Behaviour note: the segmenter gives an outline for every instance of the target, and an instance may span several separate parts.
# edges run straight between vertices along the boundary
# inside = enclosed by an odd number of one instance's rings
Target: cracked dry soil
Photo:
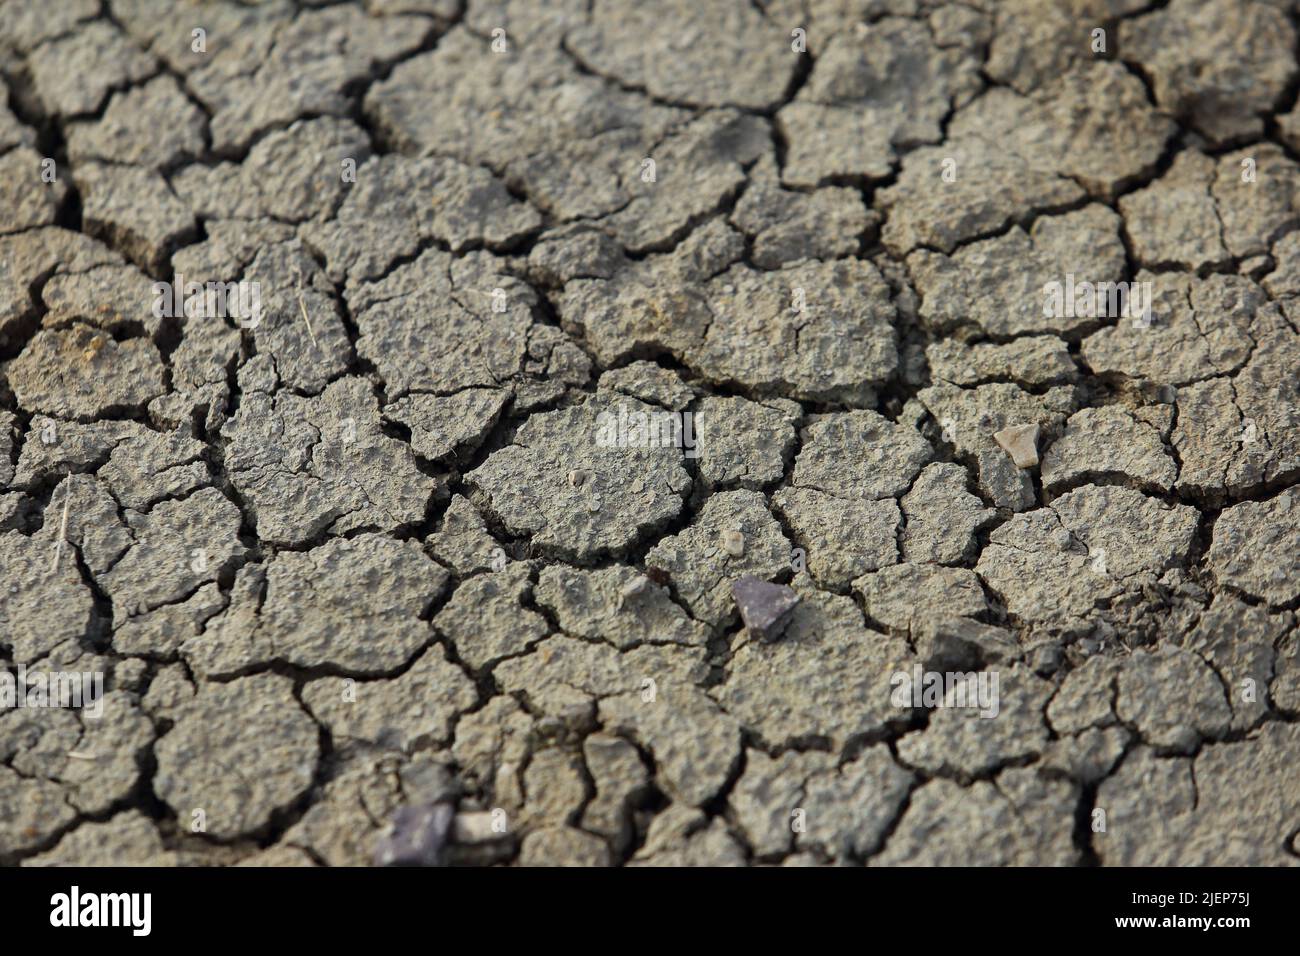
[[[0,711],[0,864],[103,864],[1287,864],[1300,856],[1300,79],[1296,3],[1285,0],[755,0],[352,1],[0,0],[0,662],[4,671],[102,673],[103,713],[9,705]],[[997,714],[895,700],[896,676],[921,670],[997,677]],[[1149,292],[1149,322],[1085,308],[1044,309],[1049,283],[1130,283]],[[244,283],[261,291],[254,318],[159,307],[160,283]],[[791,587],[799,602],[770,641],[743,627],[731,587],[743,575]],[[608,422],[685,413],[695,421],[694,446],[597,441]]]

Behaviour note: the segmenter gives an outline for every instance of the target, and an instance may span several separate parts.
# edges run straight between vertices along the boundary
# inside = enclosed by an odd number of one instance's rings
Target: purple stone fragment
[[[432,804],[400,807],[393,814],[388,831],[378,840],[374,855],[376,866],[438,866],[442,864],[443,850],[454,814],[451,803]]]
[[[760,639],[773,640],[783,633],[790,614],[800,599],[799,595],[789,586],[770,583],[753,576],[747,575],[735,581],[732,586],[732,594],[746,627]]]

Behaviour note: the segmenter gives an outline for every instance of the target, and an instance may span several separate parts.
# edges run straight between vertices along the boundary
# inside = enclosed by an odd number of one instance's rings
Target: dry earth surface
[[[0,709],[0,864],[1286,864],[1300,851],[1300,134],[1297,3],[1280,0],[715,0],[366,0],[354,3],[112,0],[0,0],[0,662],[5,670],[103,673],[103,711]],[[929,672],[995,679],[995,711],[897,695],[899,677]],[[158,282],[233,283],[261,290],[257,314],[164,308]],[[1124,283],[1150,294],[1147,315],[1045,305],[1048,283]],[[682,443],[645,444],[642,422],[690,422]]]

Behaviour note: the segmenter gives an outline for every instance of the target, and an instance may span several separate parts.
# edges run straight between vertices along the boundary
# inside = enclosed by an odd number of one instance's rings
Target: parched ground
[[[0,864],[1287,864],[1300,857],[1300,79],[1296,3],[1283,0],[642,0],[270,2],[120,0],[0,0],[0,663],[4,670],[103,672],[108,691],[99,720],[74,710],[0,709]],[[155,281],[258,283],[261,322],[155,310]],[[1044,311],[1044,286],[1068,281],[1150,283],[1151,318]],[[895,675],[917,670],[997,678],[997,714],[895,698]],[[599,429],[619,412],[693,415],[697,447],[603,447]],[[744,626],[731,585],[746,575],[752,600],[798,602],[769,635]]]

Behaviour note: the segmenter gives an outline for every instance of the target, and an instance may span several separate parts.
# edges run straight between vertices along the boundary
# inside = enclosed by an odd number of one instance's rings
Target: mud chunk
[[[1163,109],[1188,119],[1199,132],[1214,144],[1259,134],[1264,123],[1260,114],[1268,113],[1297,70],[1293,54],[1295,31],[1281,11],[1265,3],[1234,4],[1223,0],[1178,0],[1167,7],[1121,23],[1118,39],[1125,58],[1139,64],[1151,78],[1156,100]],[[1210,52],[1211,46],[1226,28],[1240,45],[1238,57],[1223,58]]]
[[[1037,425],[1041,436],[1054,437],[1067,415],[1075,408],[1071,389],[1063,387],[1049,389],[1043,395],[1031,394],[1012,384],[997,383],[965,390],[943,385],[926,388],[917,396],[942,429],[942,438],[953,445],[959,457],[975,464],[980,493],[993,505],[1020,511],[1032,506],[1036,497],[1030,478],[994,439],[996,433],[1011,425]]]
[[[830,857],[845,862],[859,860],[878,850],[890,824],[894,821],[915,781],[913,774],[899,766],[893,759],[887,747],[878,745],[866,749],[853,760],[838,767],[821,769],[807,780],[800,807],[804,812],[805,831],[796,837],[799,850],[816,849]]]
[[[927,669],[943,671],[968,671],[1010,663],[1023,655],[1023,649],[1015,634],[1008,629],[983,623],[968,617],[946,617],[937,616],[914,618],[910,635],[917,652]]]
[[[1300,396],[1283,371],[1300,359],[1300,339],[1289,332],[1262,334],[1248,363],[1234,379],[1215,378],[1177,390],[1178,420],[1171,440],[1182,462],[1176,487],[1218,501],[1227,496],[1245,496],[1260,491],[1300,467]]]
[[[1007,0],[994,8],[995,23],[985,70],[995,80],[1025,94],[1048,85],[1064,71],[1094,57],[1091,30],[1108,19],[1135,12],[1144,6],[1139,0],[1087,0],[1077,4],[1043,6],[1031,0]],[[931,18],[932,24],[939,15],[938,10]]]
[[[1068,177],[1026,161],[1020,154],[1007,152],[1006,144],[985,139],[978,123],[964,136],[940,146],[918,148],[905,156],[896,183],[879,192],[879,204],[887,215],[880,236],[887,249],[898,257],[922,248],[950,255],[960,243],[991,236],[1018,221],[1024,209],[1061,210],[1078,203],[1086,194],[1081,186]],[[954,172],[952,183],[943,179],[945,165]]]
[[[0,833],[0,855],[10,858],[17,854],[37,849],[75,822],[78,813],[67,801],[61,787],[49,781],[28,779],[6,766],[0,768]]]
[[[155,296],[152,281],[136,267],[128,265],[104,265],[82,272],[59,274],[50,278],[41,291],[41,298],[48,310],[42,320],[42,325],[47,328],[67,326],[78,320],[94,327],[120,334],[144,331],[154,337],[159,331],[163,322],[154,311]]]
[[[280,661],[304,668],[327,667],[358,675],[388,673],[404,666],[434,638],[424,617],[445,588],[449,575],[412,541],[399,541],[377,534],[363,534],[349,539],[336,538],[305,552],[282,551],[265,565],[265,588],[256,617],[247,621],[236,605],[208,625],[204,635],[185,642],[185,656],[204,673],[225,675],[250,664]]]
[[[44,157],[26,146],[20,146],[0,155],[0,234],[23,231],[36,227],[53,225],[67,193],[66,183],[60,178],[48,183],[42,179]]]
[[[827,740],[836,751],[857,737],[878,732],[894,723],[907,721],[909,712],[891,706],[890,675],[910,665],[911,658],[904,641],[868,631],[859,610],[851,598],[828,594],[796,581],[800,599],[780,641],[738,640],[723,683],[711,692],[744,727],[771,747],[795,746],[800,741]]]
[[[7,41],[20,51],[28,51],[47,40],[66,35],[76,28],[78,24],[95,19],[101,11],[95,0],[70,0],[55,7],[47,8],[38,3],[9,3],[0,14],[0,23]]]
[[[573,827],[546,826],[528,833],[520,843],[520,866],[538,866],[603,867],[613,863],[608,845],[598,837]]]
[[[615,405],[596,398],[581,405],[532,415],[515,434],[512,444],[492,454],[483,465],[466,475],[466,483],[484,497],[487,507],[512,534],[530,534],[536,544],[556,554],[582,560],[608,553],[619,554],[677,515],[683,507],[682,496],[690,486],[690,477],[682,466],[681,423],[674,415],[626,398]],[[580,488],[571,487],[566,474],[577,465],[593,476]]]
[[[238,537],[242,518],[238,508],[214,488],[204,488],[181,500],[162,501],[146,513],[129,510],[124,512],[133,544],[100,579],[100,585],[114,602],[115,623],[189,597],[204,584],[217,580],[242,562],[246,549]]]
[[[242,163],[196,164],[185,167],[170,178],[176,194],[200,217],[222,219],[257,219],[265,216],[294,224],[333,215],[351,185],[342,179],[343,160],[354,160],[359,166],[371,153],[370,141],[364,130],[348,120],[326,117],[300,120],[287,128],[269,133],[254,145]]]
[[[804,552],[808,571],[818,583],[831,588],[844,588],[856,577],[898,561],[897,535],[901,519],[898,504],[891,499],[878,500],[842,499],[811,488],[782,488],[773,498],[773,503],[790,526],[795,542]]]
[[[428,551],[434,558],[462,576],[467,576],[476,572],[504,568],[506,561],[505,552],[488,532],[482,517],[464,497],[455,495],[448,507],[440,530],[428,538]]]
[[[1173,121],[1160,115],[1150,106],[1144,85],[1117,63],[1097,62],[1061,74],[1027,98],[1007,89],[994,88],[956,110],[947,126],[948,140],[943,146],[920,148],[906,155],[897,183],[883,192],[880,199],[889,216],[881,234],[886,247],[899,256],[923,246],[949,253],[961,242],[991,235],[1020,220],[1025,210],[1062,211],[1089,194],[1106,197],[1155,170],[1166,140],[1176,131]],[[945,160],[951,160],[952,182],[942,180]]]
[[[928,618],[976,617],[987,609],[987,603],[978,579],[973,572],[966,569],[907,563],[885,568],[856,580],[853,587],[863,597],[866,613],[870,619],[894,630],[905,632],[921,620]]]
[[[1161,647],[1151,652],[1137,652],[1128,657],[1119,672],[1117,686],[1116,713],[1125,723],[1136,727],[1144,741],[1154,746],[1177,753],[1188,753],[1194,750],[1203,737],[1214,739],[1222,736],[1228,730],[1231,714],[1220,680],[1206,662],[1193,652],[1173,647]],[[1178,687],[1177,699],[1168,699],[1168,688]]]
[[[319,729],[294,701],[290,679],[264,673],[221,684],[208,684],[179,712],[175,725],[156,744],[158,765],[154,780],[155,792],[187,823],[195,811],[203,811],[207,833],[220,840],[257,832],[269,823],[273,814],[295,801],[311,787],[319,752]]]
[[[735,617],[732,583],[749,574],[769,581],[790,567],[789,543],[767,509],[764,497],[754,491],[719,492],[707,499],[695,521],[679,534],[662,539],[646,556],[646,568],[662,572],[695,618],[713,625],[724,624]],[[739,530],[747,543],[744,557],[732,558],[719,545],[721,534],[729,530]]]
[[[703,645],[708,638],[708,628],[690,619],[665,590],[629,568],[611,568],[590,572],[562,565],[552,565],[541,570],[535,593],[537,603],[553,611],[561,628],[570,635],[590,640],[606,640],[623,650],[644,643],[671,643]]]
[[[945,694],[940,705],[933,709],[927,728],[906,735],[898,741],[898,756],[905,765],[920,768],[933,775],[980,776],[1041,753],[1050,738],[1043,712],[1053,688],[1022,666],[996,667],[990,671],[945,675]],[[949,690],[948,677],[955,678]]]
[[[656,816],[652,822],[644,844],[630,862],[630,866],[740,866],[745,864],[745,855],[739,843],[731,837],[722,821],[716,818],[710,822],[702,811],[675,803]]]
[[[287,391],[271,392],[269,383],[246,387],[237,416],[228,421],[222,432],[229,440],[225,462],[233,484],[246,499],[262,540],[278,544],[304,544],[323,533],[338,534],[364,528],[392,529],[423,520],[437,481],[421,473],[409,446],[383,433],[372,385],[361,377],[346,377],[333,382],[318,396],[307,398]],[[259,357],[259,364],[245,370],[269,371],[270,367]]]
[[[912,20],[890,17],[875,22],[863,38],[846,31],[831,37],[817,57],[811,76],[794,101],[779,110],[776,122],[790,148],[783,175],[788,184],[801,187],[816,186],[835,177],[863,176],[881,179],[889,175],[896,150],[941,139],[941,122],[957,100],[977,89],[977,62],[968,50],[937,47],[927,26]]]
[[[996,337],[1045,332],[1068,337],[1097,325],[1099,313],[1062,299],[1059,310],[1053,294],[1054,287],[1066,287],[1071,281],[1096,283],[1117,282],[1124,276],[1125,254],[1119,235],[1120,217],[1104,206],[1094,203],[1072,213],[1039,217],[1028,231],[1016,226],[1004,235],[965,245],[950,256],[921,249],[907,257],[908,269],[923,300],[919,315],[931,327],[941,332],[972,323]]]
[[[1240,503],[1224,510],[1215,524],[1213,538],[1207,557],[1217,579],[1224,584],[1274,605],[1286,604],[1300,598],[1300,492],[1289,489],[1265,501]]]
[[[394,61],[418,48],[432,32],[432,24],[426,18],[401,16],[373,17],[352,6],[304,11],[272,33],[274,43],[245,70],[228,71],[216,65],[196,71],[189,80],[196,93],[213,112],[212,129],[213,148],[219,152],[235,152],[246,148],[258,135],[304,116],[343,115],[349,111],[348,88],[369,78],[379,64]]]
[[[1266,307],[1263,291],[1246,277],[1214,275],[1202,279],[1186,274],[1141,272],[1136,281],[1151,284],[1151,323],[1125,317],[1116,324],[1091,335],[1082,343],[1082,356],[1098,374],[1117,373],[1136,379],[1148,379],[1159,384],[1182,385],[1199,381],[1215,374],[1229,374],[1242,367],[1251,355],[1251,334]]]
[[[227,601],[216,583],[211,582],[202,586],[188,598],[176,603],[164,605],[115,623],[112,648],[123,654],[136,654],[170,661],[187,642],[203,633],[209,621],[227,607]],[[149,689],[151,693],[159,683],[156,679]]]
[[[498,389],[467,389],[449,396],[411,394],[384,408],[383,417],[387,420],[401,423],[411,429],[411,447],[423,458],[434,461],[475,450],[496,424],[510,397],[509,391]]]
[[[42,415],[33,415],[12,482],[16,488],[29,488],[40,482],[55,482],[64,475],[95,470],[105,464],[116,444],[143,433],[144,427],[135,422],[124,421],[68,422]]]
[[[434,618],[435,627],[453,641],[459,658],[475,670],[486,667],[505,657],[514,656],[526,650],[549,633],[549,626],[541,615],[524,607],[522,602],[531,597],[533,587],[529,579],[530,568],[525,564],[516,564],[496,573],[476,576],[460,585],[447,604]]]
[[[120,505],[104,484],[91,475],[71,475],[62,480],[51,495],[41,535],[56,542],[55,551],[51,556],[51,564],[64,559],[63,551],[74,547],[92,574],[98,576],[110,570],[134,542],[125,521],[119,515]]]
[[[52,849],[23,860],[23,866],[172,866],[177,862],[176,856],[166,850],[155,823],[136,810],[123,811],[103,822],[84,822],[61,838]]]
[[[87,420],[106,414],[137,409],[164,391],[164,369],[157,349],[148,339],[135,338],[119,342],[107,334],[77,323],[66,329],[41,331],[7,369],[10,384],[22,408],[54,416]]]
[[[271,357],[283,386],[301,393],[317,394],[346,371],[353,360],[353,350],[331,287],[302,243],[292,241],[268,246],[257,255],[244,272],[244,282],[256,284],[260,309],[253,333],[258,354]]]
[[[903,493],[933,454],[931,446],[921,435],[906,425],[891,422],[875,412],[863,410],[819,417],[806,427],[802,448],[796,460],[792,480],[795,487],[812,488],[843,499],[881,499]]]
[[[580,758],[563,746],[546,746],[534,753],[524,772],[523,779],[526,801],[518,816],[520,827],[524,829],[545,828],[565,825],[576,816],[586,801],[587,787]]]
[[[1144,266],[1177,265],[1190,271],[1226,263],[1230,255],[1223,242],[1223,229],[1210,188],[1215,176],[1216,164],[1213,159],[1192,149],[1178,154],[1172,166],[1164,176],[1142,189],[1121,198],[1119,204],[1137,261]]]
[[[391,124],[399,140],[409,134],[421,141],[442,140],[448,131],[441,122],[435,132],[412,116],[417,86],[403,69],[417,65],[440,74],[447,68],[471,79],[439,94],[477,111],[480,104],[491,120],[485,130],[476,114],[471,137],[457,133],[440,149],[471,163],[487,163],[506,172],[507,179],[522,186],[536,205],[560,219],[603,215],[610,231],[631,251],[644,252],[668,247],[742,185],[745,166],[772,147],[766,124],[758,118],[730,111],[709,112],[689,121],[681,111],[654,108],[640,95],[622,93],[602,79],[577,73],[573,63],[557,51],[532,46],[523,57],[491,57],[482,41],[453,29],[431,57],[440,64],[408,60],[370,94],[384,127]],[[556,121],[574,131],[562,144],[554,136]],[[592,135],[591,110],[595,107],[603,116]],[[468,56],[476,65],[471,71],[455,64]],[[667,124],[683,120],[671,133]]]
[[[763,160],[750,175],[751,181],[730,217],[732,223],[753,241],[752,260],[760,268],[773,269],[803,259],[834,259],[849,256],[857,251],[865,233],[880,222],[879,214],[867,210],[858,191],[847,187],[829,187],[806,193],[782,189],[777,180],[775,163]]]
[[[803,817],[805,824],[807,815],[803,800],[808,780],[816,772],[826,770],[833,765],[828,755],[812,752],[808,753],[786,752],[774,759],[760,750],[748,749],[745,755],[745,769],[733,790],[728,801],[757,857],[772,857],[789,853],[795,840],[794,824]]]
[[[83,163],[76,166],[75,177],[82,196],[84,224],[87,232],[121,251],[142,269],[154,276],[165,275],[173,252],[179,246],[197,234],[197,222],[184,202],[178,199],[166,180],[156,171],[137,166],[111,166],[99,163]]]
[[[1188,505],[1169,506],[1129,488],[1086,486],[1055,499],[1049,507],[1017,515],[994,531],[975,569],[984,582],[1004,600],[1011,615],[1025,621],[1060,622],[1091,617],[1094,609],[1115,598],[1127,588],[1137,587],[1186,561],[1197,531],[1200,515]]]
[[[599,391],[609,390],[634,397],[644,402],[659,405],[674,411],[683,411],[694,398],[694,391],[673,372],[649,361],[641,361],[603,373],[598,382]]]
[[[499,685],[509,693],[525,693],[534,711],[545,715],[544,719],[568,729],[586,729],[595,715],[595,700],[624,694],[637,697],[636,705],[654,703],[665,680],[692,690],[705,673],[702,649],[665,645],[645,645],[622,653],[611,645],[556,635],[543,640],[533,651],[498,663],[492,671]],[[630,699],[622,712],[629,717],[637,713]]]
[[[41,710],[6,709],[0,721],[0,750],[12,768],[27,777],[58,783],[65,791],[67,800],[82,813],[99,814],[129,797],[141,778],[141,760],[154,739],[154,729],[131,693],[117,689],[102,694],[91,707],[87,702],[87,693],[102,693],[102,672],[97,680],[92,680],[93,671],[80,670],[85,664],[52,663],[46,666],[75,667],[82,675],[82,706],[80,710],[49,708]]]
[[[1264,607],[1252,606],[1231,595],[1219,593],[1201,616],[1195,627],[1183,640],[1183,646],[1201,656],[1221,678],[1229,705],[1232,709],[1232,730],[1245,730],[1257,724],[1268,711],[1268,703],[1260,696],[1260,689],[1268,685],[1273,674],[1286,668],[1278,665],[1282,636],[1293,623],[1291,613],[1273,614]],[[1275,690],[1272,698],[1281,705]]]
[[[447,159],[411,159],[395,155],[373,157],[356,169],[356,180],[331,223],[308,223],[302,231],[309,244],[322,251],[332,280],[370,281],[383,276],[399,258],[414,256],[422,242],[439,239],[457,253],[477,245],[500,249],[540,226],[540,216],[527,205],[513,198],[500,180],[486,170]]]
[[[22,123],[8,107],[9,99],[9,88],[0,80],[0,151],[6,152],[19,145],[34,146],[36,139],[35,132]]]
[[[983,343],[968,346],[954,339],[942,339],[927,346],[926,355],[933,378],[956,385],[968,387],[995,381],[1007,381],[1030,387],[1067,383],[1079,377],[1064,341],[1054,336],[1042,335],[1021,337],[1005,344]]]
[[[36,47],[29,55],[28,62],[35,91],[47,113],[66,117],[97,112],[111,90],[140,82],[158,70],[157,64],[109,21],[103,19],[75,27],[72,32]],[[77,64],[76,69],[68,69],[69,64]]]
[[[458,260],[434,247],[380,280],[351,289],[346,297],[359,329],[358,353],[376,363],[394,399],[412,390],[448,395],[469,387],[494,387],[521,370],[536,294],[526,286],[498,270],[502,263],[485,253],[472,253]]]
[[[1177,474],[1177,466],[1168,454],[1157,430],[1121,406],[1109,406],[1102,408],[1087,408],[1071,416],[1060,438],[1049,446],[1044,454],[1041,471],[1045,488],[1054,490],[1094,477],[1115,477],[1155,491],[1169,491]]]
[[[1289,859],[1286,844],[1297,810],[1296,765],[1290,757],[1299,739],[1296,726],[1272,721],[1244,741],[1203,746],[1196,757],[1163,758],[1147,747],[1138,747],[1098,789],[1096,806],[1107,810],[1107,833],[1096,841],[1097,852],[1104,863],[1132,865],[1205,865],[1211,862],[1238,865],[1280,865]]]
[[[656,683],[655,699],[647,701],[643,692],[635,691],[601,699],[598,705],[600,720],[607,731],[627,733],[653,755],[657,771],[670,795],[690,806],[701,806],[718,793],[741,755],[740,725],[734,717],[724,711],[702,690],[687,683],[655,677]]]
[[[712,317],[698,352],[682,354],[682,358],[713,379],[738,383],[757,392],[816,400],[868,402],[876,389],[896,370],[898,359],[893,328],[894,309],[879,271],[869,263],[850,259],[823,263],[805,263],[777,272],[757,272],[741,264],[712,280],[708,292],[708,310]]]
[[[976,546],[975,534],[995,518],[997,512],[984,506],[982,501],[967,490],[968,472],[957,464],[936,462],[926,466],[901,501],[905,524],[901,539],[901,556],[903,561],[914,562],[958,563],[974,555]]]
[[[481,709],[463,715],[456,723],[451,754],[460,768],[459,776],[467,786],[482,793],[496,805],[513,812],[523,805],[521,772],[536,737],[537,722],[509,695],[500,695],[490,699]]]
[[[539,285],[548,287],[561,286],[575,279],[610,279],[618,272],[630,265],[619,242],[604,232],[584,223],[580,222],[548,230],[538,239],[528,257],[529,277]]]
[[[1056,690],[1045,711],[1049,723],[1058,734],[1077,734],[1087,729],[1111,726],[1119,721],[1114,709],[1118,676],[1123,665],[1111,657],[1098,656],[1090,658],[1077,668],[1069,672]]]
[[[135,434],[114,445],[106,463],[97,471],[97,477],[108,486],[117,502],[123,507],[138,510],[146,510],[165,498],[182,498],[212,482],[205,459],[206,446],[181,429],[166,433],[138,427]]]
[[[795,445],[795,422],[802,416],[799,407],[794,402],[775,400],[761,404],[739,398],[714,396],[703,399],[698,405],[693,420],[700,472],[705,481],[714,486],[736,484],[746,488],[758,489],[779,479],[784,474],[785,462]]]
[[[442,647],[429,648],[405,673],[391,679],[360,682],[351,679],[331,677],[309,682],[302,690],[302,701],[311,714],[328,729],[336,747],[359,744],[407,752],[426,747],[434,747],[448,743],[454,718],[474,704],[477,698],[472,682],[456,665],[447,660]]]
[[[55,227],[29,229],[16,235],[0,237],[0,305],[0,342],[7,348],[20,347],[35,328],[41,283],[58,275],[85,272],[102,265],[122,265],[122,257],[101,243],[83,234]],[[6,178],[4,182],[17,185],[30,200],[40,195],[29,191],[20,176],[13,180]],[[130,309],[131,314],[138,314],[137,309]],[[0,224],[0,233],[7,231]],[[5,158],[14,156],[12,151]]]
[[[636,803],[646,791],[649,775],[635,748],[625,740],[602,734],[592,734],[583,741],[583,751],[585,764],[595,787],[595,793],[582,812],[581,823],[583,829],[597,833],[609,840],[616,851],[623,852],[632,836],[632,812]]]
[[[454,795],[428,793],[412,788],[403,794],[405,773],[394,773],[392,765],[381,758],[364,756],[343,764],[317,793],[317,797],[301,817],[284,835],[282,845],[308,851],[314,857],[334,866],[360,866],[373,864],[377,844],[384,834],[384,826],[401,805],[448,802]]]
[[[732,7],[714,14],[682,0],[657,0],[630,9],[613,2],[597,2],[591,10],[589,23],[577,25],[565,35],[566,47],[595,73],[616,79],[622,87],[644,89],[659,99],[695,106],[738,106],[762,111],[779,104],[796,68],[798,57],[791,51],[788,35],[754,7]],[[673,32],[661,29],[665,22],[675,23]]]
[[[965,865],[977,860],[988,865],[1074,865],[1079,855],[1072,843],[1072,830],[1079,788],[1065,781],[1045,779],[1032,768],[1009,768],[998,775],[995,782],[979,781],[966,788],[946,779],[933,779],[912,792],[907,809],[882,852],[871,858],[871,865]]]
[[[186,97],[178,83],[170,75],[161,75],[140,86],[115,93],[98,119],[74,121],[67,126],[68,158],[77,165],[91,160],[164,169],[174,166],[183,159],[198,157],[204,151],[207,122],[204,113]],[[161,124],[168,130],[165,138],[154,135]]]
[[[1229,252],[1240,259],[1267,253],[1277,239],[1293,229],[1300,218],[1300,206],[1297,202],[1296,164],[1290,160],[1280,147],[1270,143],[1261,143],[1221,156],[1212,190],[1216,202],[1218,216],[1223,225],[1223,238]]]

